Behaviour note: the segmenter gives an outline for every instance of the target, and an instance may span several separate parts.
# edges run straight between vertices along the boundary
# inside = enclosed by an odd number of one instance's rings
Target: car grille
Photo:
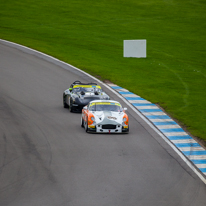
[[[106,124],[107,125],[102,125],[102,129],[116,129],[116,125]]]

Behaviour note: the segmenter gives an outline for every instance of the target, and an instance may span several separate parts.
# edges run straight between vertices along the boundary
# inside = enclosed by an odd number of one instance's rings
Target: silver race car
[[[102,91],[101,87],[95,83],[83,83],[79,81],[75,81],[75,82],[71,84],[69,89],[65,90],[63,93],[63,104],[64,108],[69,108],[70,112],[77,111],[81,111],[83,107],[93,100],[107,100],[111,98],[106,94],[106,93]]]
[[[129,120],[128,115],[124,112],[128,109],[126,108],[122,108],[121,104],[119,102],[111,100],[95,100],[90,102],[87,106],[83,107],[82,111],[81,122],[81,126],[84,127],[86,132],[91,131],[89,132],[108,133],[128,133],[129,131]]]

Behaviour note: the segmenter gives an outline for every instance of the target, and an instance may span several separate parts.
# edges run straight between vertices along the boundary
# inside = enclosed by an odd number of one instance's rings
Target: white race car
[[[122,108],[121,104],[119,102],[111,100],[95,100],[90,102],[87,106],[83,107],[82,112],[81,122],[81,126],[84,127],[86,132],[91,131],[89,132],[108,133],[128,133],[129,131],[129,120],[128,115],[124,112],[128,109],[126,108]]]

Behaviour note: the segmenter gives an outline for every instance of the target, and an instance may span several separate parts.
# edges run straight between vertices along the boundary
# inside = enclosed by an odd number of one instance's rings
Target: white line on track
[[[206,155],[191,155],[187,157],[191,160],[202,160],[206,159]]]
[[[179,150],[184,151],[191,151],[191,147],[179,147],[178,146]],[[201,147],[192,147],[192,151],[203,151],[205,150]]]
[[[156,127],[158,127],[160,129],[165,129],[178,128],[182,128],[178,125],[156,125]]]
[[[136,108],[141,109],[160,109],[156,106],[135,106]]]

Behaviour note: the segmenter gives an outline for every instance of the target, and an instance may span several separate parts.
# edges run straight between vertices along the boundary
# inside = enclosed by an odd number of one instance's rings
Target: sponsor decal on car
[[[118,103],[114,103],[106,102],[94,102],[96,103],[91,103],[90,106],[92,106],[96,104],[97,105],[111,105],[122,106]]]
[[[95,128],[95,125],[88,125],[89,128]]]
[[[117,120],[117,118],[116,117],[108,116],[107,118],[111,120]]]
[[[77,87],[88,88],[96,88],[100,89],[102,88],[98,85],[74,85],[73,88],[79,88]]]

